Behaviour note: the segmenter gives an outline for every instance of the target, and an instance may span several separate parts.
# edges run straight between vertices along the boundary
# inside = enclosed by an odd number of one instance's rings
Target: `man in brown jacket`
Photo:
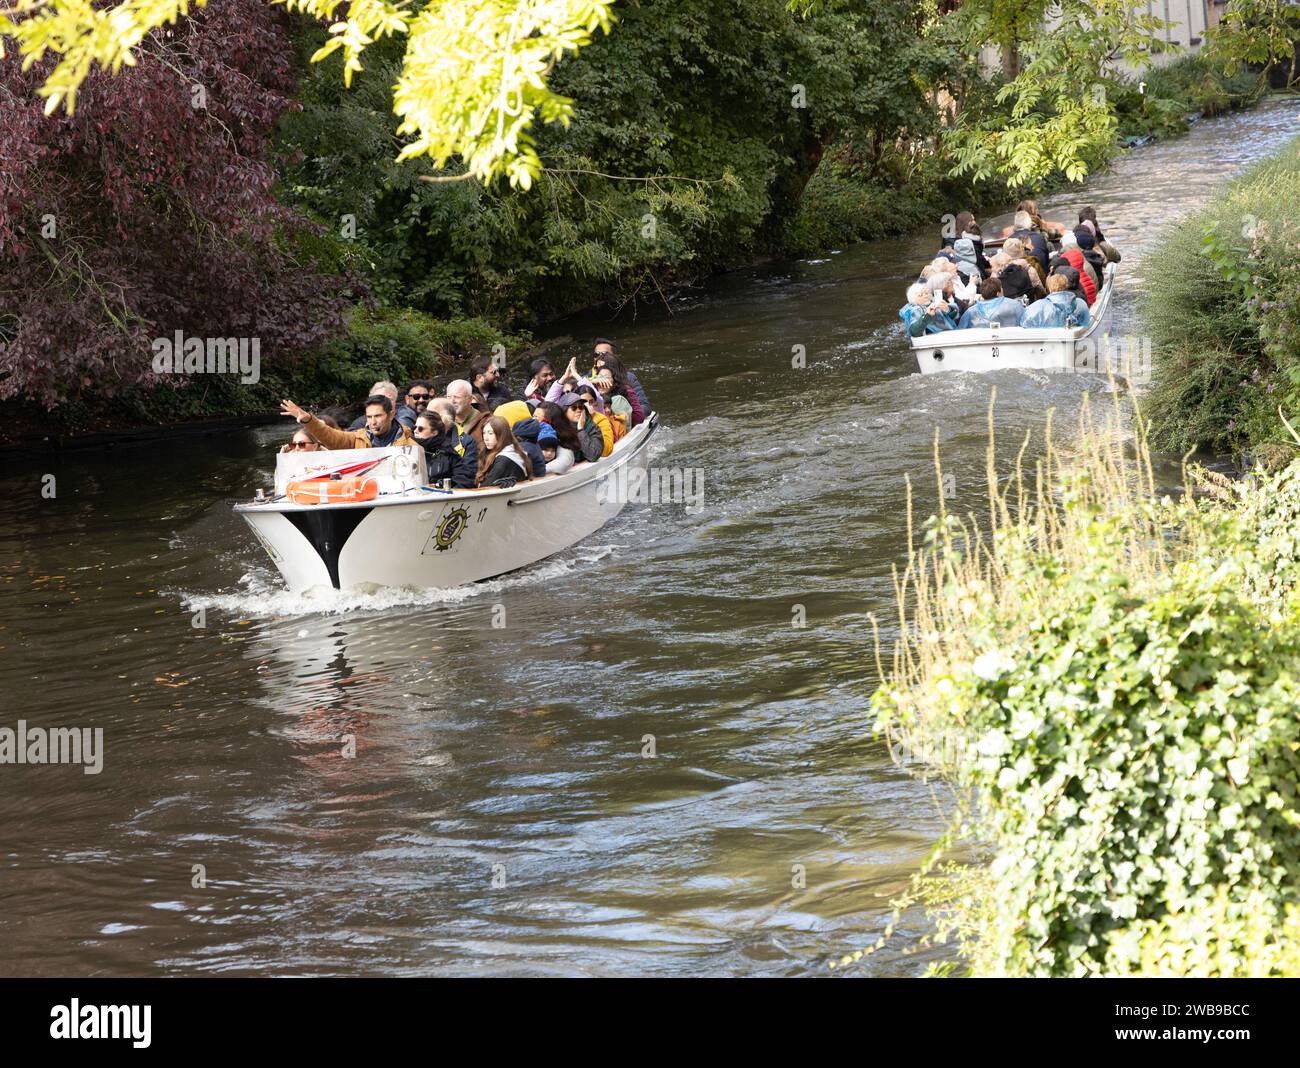
[[[392,403],[387,396],[373,395],[367,399],[365,407],[365,426],[354,431],[331,428],[290,400],[281,400],[281,413],[295,418],[313,439],[327,449],[377,448],[418,444],[406,428],[394,420]]]
[[[468,435],[474,439],[479,450],[483,450],[482,437],[482,430],[487,414],[473,406],[474,395],[472,386],[468,380],[451,380],[446,389],[446,398],[452,402],[455,413],[455,421],[458,431],[463,435]]]

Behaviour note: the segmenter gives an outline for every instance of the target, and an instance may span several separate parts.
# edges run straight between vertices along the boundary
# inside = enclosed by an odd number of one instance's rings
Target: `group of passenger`
[[[1106,263],[1120,261],[1120,253],[1104,238],[1093,207],[1081,207],[1076,228],[1042,218],[1033,199],[1019,203],[1012,224],[988,239],[1001,238],[1000,247],[990,256],[985,256],[985,238],[972,212],[956,215],[955,234],[943,236],[942,246],[907,291],[907,303],[898,313],[911,337],[949,330],[1017,326],[1032,328],[1087,327],[1091,320],[1091,309],[1104,288]]]
[[[460,488],[503,486],[549,474],[562,474],[578,464],[595,462],[610,454],[619,440],[650,416],[652,409],[642,385],[617,356],[613,342],[601,337],[593,343],[591,372],[581,375],[574,357],[558,376],[550,358],[537,358],[529,366],[530,380],[517,394],[510,390],[501,369],[491,356],[473,359],[466,376],[448,383],[442,396],[425,380],[412,381],[402,397],[392,381],[375,382],[365,403],[363,415],[345,429],[328,412],[316,417],[288,399],[281,402],[281,413],[295,417],[300,426],[281,452],[419,445],[424,450],[428,482]]]

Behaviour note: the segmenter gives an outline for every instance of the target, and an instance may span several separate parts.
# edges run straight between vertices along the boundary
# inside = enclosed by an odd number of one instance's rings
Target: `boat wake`
[[[565,558],[552,558],[504,576],[464,586],[445,588],[377,587],[372,592],[318,588],[301,594],[286,590],[275,570],[255,567],[241,578],[239,591],[223,593],[194,593],[182,590],[160,591],[178,598],[188,611],[214,611],[241,619],[262,619],[318,615],[340,615],[428,605],[452,605],[494,595],[504,591],[551,583],[584,569],[619,550],[620,545],[607,544],[581,547]]]

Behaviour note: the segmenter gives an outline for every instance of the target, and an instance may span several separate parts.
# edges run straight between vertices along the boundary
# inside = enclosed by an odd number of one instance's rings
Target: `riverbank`
[[[1153,444],[1179,453],[1195,448],[1257,459],[1271,467],[1283,466],[1300,452],[1300,446],[1279,415],[1279,408],[1291,418],[1300,408],[1300,230],[1293,214],[1300,199],[1300,140],[1298,136],[1269,158],[1226,185],[1212,203],[1164,231],[1156,255],[1162,271],[1142,310],[1143,331],[1151,337],[1155,377],[1149,400]]]
[[[1300,463],[1247,488],[1193,469],[1183,497],[1160,496],[1140,412],[1117,399],[1110,411],[1095,415],[1086,404],[1065,445],[1047,423],[1043,458],[1030,473],[1017,461],[1007,478],[998,475],[991,406],[987,513],[965,521],[943,509],[921,526],[898,585],[899,614],[893,653],[876,648],[883,682],[872,701],[877,730],[911,758],[918,774],[937,774],[952,784],[958,805],[937,852],[970,838],[992,851],[984,867],[923,867],[912,896],[929,904],[941,938],[957,942],[961,969],[975,976],[1300,976],[1300,809],[1295,784],[1300,773]]]

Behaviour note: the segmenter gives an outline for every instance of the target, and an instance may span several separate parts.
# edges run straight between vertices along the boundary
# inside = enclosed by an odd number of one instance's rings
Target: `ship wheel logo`
[[[438,551],[445,551],[451,548],[464,532],[468,524],[469,517],[467,509],[463,507],[459,507],[448,513],[440,520],[434,538],[435,546]]]

